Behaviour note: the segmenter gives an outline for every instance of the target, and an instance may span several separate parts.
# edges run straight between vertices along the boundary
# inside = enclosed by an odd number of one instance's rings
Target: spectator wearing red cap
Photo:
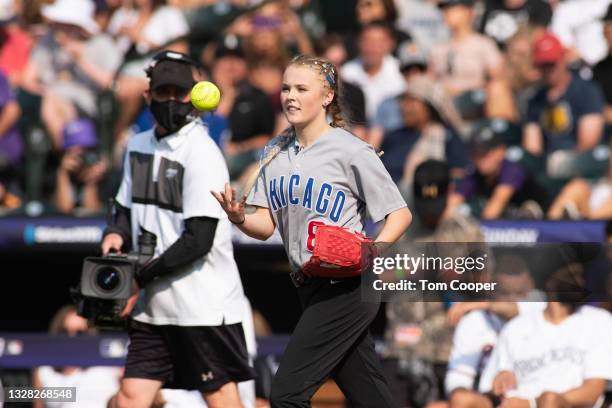
[[[593,149],[600,141],[603,129],[603,96],[601,90],[594,82],[585,80],[574,74],[568,69],[565,59],[565,50],[557,37],[550,33],[544,33],[535,39],[533,47],[533,62],[542,74],[542,84],[528,103],[527,116],[523,136],[523,144],[526,150],[534,155],[551,154],[557,152],[584,152]],[[548,156],[549,175],[553,175],[550,167],[553,157]]]

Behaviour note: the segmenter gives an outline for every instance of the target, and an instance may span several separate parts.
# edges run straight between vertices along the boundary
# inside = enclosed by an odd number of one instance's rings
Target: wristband
[[[229,221],[233,224],[236,225],[240,225],[244,224],[244,223],[246,219],[246,215],[244,215],[242,220],[239,222],[235,222],[228,216]]]

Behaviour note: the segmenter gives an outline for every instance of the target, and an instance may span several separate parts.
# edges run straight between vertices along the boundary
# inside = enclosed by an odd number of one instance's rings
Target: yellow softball
[[[191,101],[192,105],[197,109],[201,111],[209,111],[214,109],[218,106],[221,96],[220,91],[216,85],[208,81],[200,81],[194,85],[190,93]]]

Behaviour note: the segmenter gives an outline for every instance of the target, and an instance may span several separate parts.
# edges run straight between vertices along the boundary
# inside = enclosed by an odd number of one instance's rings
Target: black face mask
[[[181,128],[187,121],[187,116],[193,109],[190,102],[181,102],[172,100],[161,102],[153,100],[151,102],[150,109],[157,123],[170,133],[173,133]]]

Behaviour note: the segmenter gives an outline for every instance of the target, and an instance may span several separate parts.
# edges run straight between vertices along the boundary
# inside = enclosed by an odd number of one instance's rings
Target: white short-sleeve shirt
[[[95,366],[76,370],[70,374],[65,374],[56,370],[50,366],[43,366],[38,368],[38,374],[42,387],[76,387],[76,402],[47,402],[43,405],[48,408],[69,408],[73,407],[106,408],[109,399],[118,391],[121,374],[121,370],[117,367]]]
[[[152,130],[135,135],[128,144],[124,168],[124,176],[116,198],[119,204],[131,209],[132,231],[132,241],[136,247],[141,227],[157,236],[155,257],[160,256],[182,235],[185,219],[204,216],[219,219],[212,247],[207,255],[189,265],[182,271],[158,278],[144,288],[132,316],[136,320],[154,325],[209,326],[238,323],[242,320],[244,295],[237,267],[233,255],[231,236],[231,224],[210,191],[221,191],[229,180],[227,167],[221,152],[209,135],[206,127],[198,120],[186,125],[177,132],[158,141]]]
[[[142,39],[156,47],[164,45],[171,41],[189,34],[189,25],[182,11],[176,7],[168,5],[163,5],[155,10],[141,31],[142,35]],[[125,54],[132,44],[131,40],[126,36],[121,34],[121,30],[126,27],[131,27],[137,23],[139,18],[138,10],[122,7],[114,13],[109,23],[108,32],[117,38],[117,44]]]
[[[470,313],[461,319],[454,333],[448,368],[445,378],[445,390],[448,396],[454,390],[458,388],[473,389],[474,381],[479,369],[484,367],[486,355],[495,347],[499,334],[505,322],[494,314],[484,311],[478,310]]]
[[[580,55],[589,65],[593,65],[605,57],[608,51],[608,47],[603,32],[603,18],[610,3],[610,0],[565,0],[556,7],[553,14],[551,24],[551,31],[558,36],[560,40],[565,47],[572,47],[576,49]]]
[[[543,312],[520,316],[508,323],[502,332],[489,364],[486,368],[480,383],[480,392],[491,391],[493,381],[497,373],[506,370],[511,371],[515,374],[518,384],[516,389],[510,391],[507,396],[525,399],[536,398],[546,391],[561,393],[580,386],[585,380],[594,378],[612,380],[612,317],[608,311],[589,306],[584,306],[557,325],[545,320]]]
[[[476,310],[463,317],[455,329],[451,351],[449,358],[448,368],[445,378],[445,390],[448,395],[457,388],[471,389],[475,386],[474,382],[478,373],[483,371],[490,359],[490,354],[496,345],[501,331],[506,322],[495,314],[481,310]],[[517,302],[519,315],[541,313],[546,306],[546,302]]]
[[[366,103],[366,115],[369,122],[373,122],[375,118],[376,112],[381,102],[387,98],[401,94],[405,88],[405,81],[399,69],[399,61],[391,55],[384,56],[384,59],[380,71],[374,75],[370,75],[365,71],[361,60],[357,59],[347,62],[342,69],[342,76],[345,80],[353,83],[361,87],[365,97]]]

